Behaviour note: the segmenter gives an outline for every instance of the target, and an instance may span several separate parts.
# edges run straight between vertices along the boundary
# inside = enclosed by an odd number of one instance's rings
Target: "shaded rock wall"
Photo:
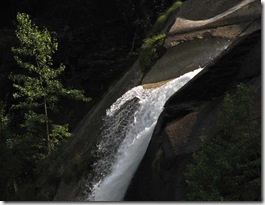
[[[203,134],[213,137],[218,131],[217,125],[218,113],[223,101],[224,93],[233,89],[236,84],[240,82],[251,84],[256,88],[253,99],[256,104],[252,109],[260,108],[261,66],[261,44],[260,23],[261,7],[259,1],[227,1],[223,0],[210,5],[210,1],[186,1],[177,15],[175,22],[169,31],[164,45],[167,49],[165,53],[145,76],[142,82],[147,87],[159,81],[167,81],[199,67],[206,67],[203,71],[168,100],[157,124],[147,151],[128,189],[125,200],[146,201],[158,200],[162,201],[171,200],[185,200],[187,185],[185,181],[184,172],[186,168],[187,161],[190,157],[192,152],[200,147],[199,137]],[[202,7],[201,3],[209,6]]]
[[[99,103],[95,105],[79,124],[74,131],[75,138],[65,145],[66,149],[62,150],[54,156],[53,164],[49,166],[48,170],[41,174],[36,184],[38,191],[36,195],[41,200],[49,200],[53,199],[59,201],[64,200],[79,200],[82,194],[84,188],[83,179],[86,179],[91,171],[91,166],[95,159],[92,153],[96,146],[97,141],[100,137],[100,135],[103,119],[106,113],[106,109],[110,107],[115,101],[118,98],[128,90],[138,85],[142,77],[138,63],[137,60],[127,73],[125,73],[123,77],[114,84],[102,98]],[[50,183],[49,180],[53,180],[53,183]]]
[[[125,200],[147,201],[158,200],[162,201],[173,200],[185,200],[187,185],[185,181],[184,172],[186,168],[187,161],[190,157],[192,152],[198,149],[200,145],[199,136],[205,134],[211,137],[215,135],[218,131],[217,125],[218,112],[222,104],[224,93],[230,90],[233,90],[236,84],[243,82],[254,86],[255,90],[253,94],[253,99],[255,102],[252,108],[259,111],[256,107],[260,108],[261,68],[261,33],[258,31],[250,35],[242,37],[238,42],[234,43],[233,48],[228,50],[214,62],[206,68],[187,84],[169,99],[165,106],[165,108],[159,119],[148,148],[144,157],[131,183],[126,195]]]
[[[261,10],[260,1],[255,0],[233,1],[229,1],[222,0],[215,4],[211,1],[204,0],[196,3],[193,1],[186,1],[180,9],[172,23],[166,38],[164,46],[166,50],[165,54],[161,57],[144,77],[141,84],[148,84],[175,78],[185,73],[207,65],[211,63],[216,59],[236,41],[242,36],[252,32],[260,28],[260,22]]]
[[[194,1],[188,0],[176,15],[176,19],[171,17],[173,25],[170,29],[165,42],[166,53],[156,63],[144,77],[140,69],[137,61],[131,69],[109,90],[80,123],[75,130],[76,137],[69,144],[59,155],[55,157],[54,162],[38,181],[38,197],[44,200],[80,200],[84,186],[83,179],[87,179],[94,159],[91,152],[95,147],[99,135],[103,117],[107,108],[126,91],[139,84],[151,84],[155,83],[164,84],[160,81],[167,81],[199,67],[207,67],[197,77],[172,96],[165,106],[165,110],[160,117],[153,136],[145,156],[133,180],[126,196],[126,200],[183,200],[186,192],[186,185],[183,175],[185,169],[186,161],[189,157],[191,152],[199,147],[198,137],[206,126],[206,133],[214,134],[217,130],[213,123],[216,119],[216,114],[222,101],[222,97],[225,91],[229,90],[236,82],[252,79],[260,74],[260,33],[255,31],[260,30],[260,2],[251,0],[237,1],[229,1],[223,0],[205,12],[206,7],[194,7],[198,5]],[[227,24],[229,18],[224,20],[220,17],[206,21],[222,13],[224,17],[229,17],[236,11],[237,20],[242,16],[252,17],[242,21],[231,21],[231,24]],[[186,30],[186,23],[178,25],[178,20],[185,18],[194,21],[193,25],[196,29]],[[243,3],[228,14],[227,10],[236,6],[239,2]],[[199,3],[205,5],[211,1],[204,0]],[[52,184],[46,181],[52,179],[56,180]],[[202,23],[197,21],[202,19],[206,20]],[[192,14],[193,9],[197,11]],[[218,24],[213,24],[218,21]]]

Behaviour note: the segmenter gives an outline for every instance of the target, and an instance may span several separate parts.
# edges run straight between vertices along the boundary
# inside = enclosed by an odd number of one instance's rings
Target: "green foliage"
[[[14,98],[24,98],[25,104],[19,104],[18,107],[36,107],[41,105],[35,101],[46,97],[48,103],[53,104],[58,103],[58,95],[67,96],[84,100],[89,100],[84,96],[82,91],[76,90],[65,89],[58,78],[62,74],[66,67],[62,64],[56,69],[53,65],[53,61],[52,56],[58,48],[58,43],[56,38],[50,34],[46,28],[42,29],[39,28],[31,22],[29,15],[22,13],[18,13],[17,17],[18,23],[18,27],[16,33],[20,43],[19,48],[12,48],[12,50],[15,54],[15,59],[18,65],[26,71],[26,74],[17,74],[11,75],[11,78],[14,82],[14,87],[18,90],[14,94]]]
[[[0,142],[3,160],[1,164],[4,168],[0,175],[0,181],[3,188],[0,192],[4,194],[4,198],[8,200],[20,200],[20,198],[27,198],[22,188],[32,183],[35,177],[35,172],[38,166],[52,151],[56,150],[63,141],[72,136],[68,128],[68,124],[61,125],[60,123],[55,123],[52,118],[59,110],[58,103],[61,97],[66,97],[78,100],[87,101],[91,99],[84,97],[84,92],[79,90],[65,88],[60,79],[61,74],[65,71],[65,65],[54,66],[52,55],[58,50],[58,43],[56,37],[45,28],[40,28],[31,22],[29,15],[22,13],[18,13],[17,16],[18,23],[16,33],[19,43],[18,47],[12,49],[15,60],[20,69],[17,73],[11,73],[10,78],[16,91],[13,94],[15,101],[10,110],[13,118],[11,124],[9,115],[6,114],[5,106],[0,101],[0,133],[1,137]]]
[[[217,159],[216,158],[217,153],[214,146],[212,142],[206,142],[207,138],[204,136],[201,137],[202,144],[201,149],[192,155],[193,159],[192,163],[187,165],[187,173],[186,171],[187,182],[192,189],[188,195],[188,200],[216,201],[223,200],[223,199],[219,192],[216,188],[220,182],[219,169],[213,159]]]
[[[16,89],[16,92],[12,96],[20,101],[12,107],[24,110],[25,114],[25,120],[20,127],[25,128],[27,135],[34,137],[34,135],[41,135],[46,137],[46,141],[48,152],[52,149],[54,149],[64,137],[69,137],[68,125],[55,125],[48,115],[48,113],[56,110],[60,95],[63,96],[79,100],[87,101],[90,99],[85,97],[83,91],[71,89],[66,89],[60,81],[59,77],[65,69],[64,65],[60,63],[59,67],[55,67],[53,61],[52,56],[58,48],[58,43],[56,38],[45,28],[40,28],[34,24],[32,22],[29,15],[22,13],[18,13],[17,17],[18,23],[16,34],[20,44],[18,48],[11,48],[15,55],[15,59],[17,63],[23,70],[18,74],[11,74],[10,77],[13,81],[13,85]]]
[[[249,106],[251,97],[252,89],[244,84],[239,84],[235,94],[226,94],[224,100],[223,109],[220,113],[219,124],[221,130],[220,134],[212,139],[205,137],[201,137],[202,145],[200,149],[192,155],[192,160],[187,164],[186,178],[190,188],[187,198],[189,200],[220,201],[218,200],[260,200],[261,194],[261,142],[260,124],[255,120],[251,119]]]
[[[219,126],[224,132],[224,134],[228,135],[230,131],[235,132],[246,133],[249,131],[247,130],[235,130],[238,129],[248,129],[249,125],[250,117],[249,102],[251,98],[251,94],[252,90],[250,88],[243,84],[239,84],[237,87],[237,92],[235,95],[227,94],[225,95],[223,109],[224,114],[220,114],[219,119]],[[236,126],[240,124],[243,126]]]
[[[65,141],[65,139],[71,137],[72,135],[73,134],[69,133],[68,128],[68,124],[64,125],[52,125],[52,128],[50,136],[51,138],[51,149],[53,149],[58,146],[59,146],[61,142]]]
[[[5,108],[6,108],[5,104],[1,101],[0,102],[0,133],[1,139],[5,134],[6,136],[6,132],[8,132],[8,129],[7,129],[9,122],[9,117],[6,113]]]
[[[0,197],[3,201],[5,199],[6,185],[7,187],[8,179],[7,181],[8,170],[4,169],[4,168],[6,165],[6,159],[7,161],[9,157],[9,153],[8,153],[6,148],[5,139],[7,136],[8,130],[9,118],[7,114],[6,115],[5,107],[6,107],[4,103],[1,100],[0,102],[0,157],[1,155],[0,165],[1,169],[0,170],[0,185],[1,183],[0,190]]]
[[[153,27],[152,32],[154,34],[156,34],[160,32],[162,27],[163,27],[168,19],[173,13],[175,10],[181,6],[182,6],[183,2],[178,0],[178,1],[175,2],[169,9],[159,16]]]
[[[159,52],[162,48],[166,35],[164,34],[159,34],[161,35],[154,36],[150,38],[145,39],[143,45],[142,44],[142,49],[139,56],[139,63],[143,72],[146,72],[151,66],[154,62],[159,56]]]

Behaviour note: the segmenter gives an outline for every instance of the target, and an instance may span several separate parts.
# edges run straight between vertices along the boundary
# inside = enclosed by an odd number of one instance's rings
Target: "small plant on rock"
[[[146,72],[151,66],[155,60],[159,57],[159,53],[160,53],[166,36],[165,34],[162,34],[158,35],[145,39],[143,45],[142,44],[142,49],[140,53],[139,59],[139,63],[143,72]]]

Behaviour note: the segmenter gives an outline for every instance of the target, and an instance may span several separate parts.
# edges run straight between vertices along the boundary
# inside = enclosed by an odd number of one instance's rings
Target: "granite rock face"
[[[191,1],[186,1],[180,9],[176,16],[175,21],[171,22],[174,24],[169,29],[164,46],[166,50],[165,54],[161,57],[151,69],[144,77],[141,84],[148,84],[175,78],[185,73],[200,67],[204,67],[211,63],[225,52],[231,46],[243,36],[248,34],[256,30],[260,29],[260,22],[261,10],[260,1],[255,0],[233,1],[226,1],[224,0],[216,2],[206,0],[197,2]]]
[[[75,130],[75,137],[55,159],[53,163],[45,173],[48,176],[41,176],[38,181],[37,196],[44,200],[79,200],[83,190],[82,180],[86,178],[95,159],[91,158],[91,152],[95,147],[106,110],[115,100],[128,90],[140,84],[149,87],[162,85],[166,81],[170,80],[199,67],[206,67],[203,71],[168,100],[158,122],[147,151],[132,181],[125,199],[130,200],[183,200],[186,192],[186,185],[183,174],[189,154],[199,147],[198,138],[201,132],[202,128],[206,128],[206,132],[213,134],[217,131],[213,123],[216,119],[216,114],[221,104],[224,92],[231,89],[238,82],[244,81],[260,86],[261,60],[260,61],[261,46],[260,22],[261,10],[260,1],[254,0],[187,0],[175,15],[175,18],[171,17],[167,35],[164,46],[167,50],[144,77],[137,60],[131,69],[103,96],[101,100],[85,117],[79,124]],[[57,180],[53,187],[49,186],[48,180]]]
[[[261,6],[259,1],[221,1],[210,9],[208,14],[205,10],[206,6],[199,11],[200,7],[196,4],[206,4],[210,1],[186,1],[179,13],[165,41],[166,53],[155,65],[145,77],[142,83],[151,83],[176,77],[184,73],[199,67],[206,67],[198,75],[183,87],[168,100],[155,128],[153,135],[145,155],[128,189],[125,200],[132,201],[176,201],[185,200],[187,186],[184,175],[187,163],[192,153],[200,147],[199,137],[203,134],[212,137],[218,133],[217,121],[219,111],[222,105],[225,92],[233,90],[237,84],[243,82],[254,87],[253,99],[254,103],[252,109],[257,111],[255,116],[260,117],[261,98],[260,94],[261,88],[261,46],[260,13]],[[185,18],[192,21],[193,26],[187,27],[176,23]],[[201,25],[195,29],[194,24],[209,21],[209,17],[218,20],[214,23],[210,18],[210,23]]]
[[[184,173],[187,161],[190,157],[192,152],[196,150],[200,147],[199,137],[203,134],[211,137],[215,136],[218,131],[217,124],[218,114],[223,102],[224,93],[234,89],[237,84],[241,82],[251,85],[255,88],[255,93],[253,93],[254,106],[251,108],[254,110],[260,110],[261,104],[261,99],[260,95],[261,87],[261,34],[258,32],[249,36],[231,50],[212,65],[206,68],[168,100],[155,128],[153,135],[145,155],[129,187],[125,200],[146,201],[158,200],[162,201],[169,200],[185,200],[187,185],[185,181]],[[260,115],[260,111],[256,111],[256,115]]]
[[[36,190],[38,190],[36,196],[42,200],[68,201],[81,200],[83,190],[85,186],[82,182],[88,177],[91,167],[95,160],[91,152],[96,149],[96,144],[101,132],[101,128],[103,125],[103,118],[106,114],[106,110],[123,94],[128,90],[138,85],[142,77],[142,75],[138,62],[137,60],[127,73],[105,93],[99,103],[92,108],[74,130],[75,137],[67,144],[60,154],[54,157],[52,165],[49,165],[45,173],[38,178]],[[49,185],[50,180],[54,181],[54,186]]]

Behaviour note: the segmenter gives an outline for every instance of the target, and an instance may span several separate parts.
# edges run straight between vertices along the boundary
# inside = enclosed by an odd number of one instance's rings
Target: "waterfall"
[[[94,174],[93,179],[87,182],[86,199],[84,200],[95,201],[121,201],[125,194],[131,180],[137,168],[145,153],[152,135],[156,123],[166,101],[177,91],[203,69],[201,68],[185,74],[173,80],[172,80],[160,87],[151,89],[145,89],[141,86],[138,86],[128,91],[113,104],[106,112],[101,140],[97,146],[97,155],[99,159],[94,165]]]

